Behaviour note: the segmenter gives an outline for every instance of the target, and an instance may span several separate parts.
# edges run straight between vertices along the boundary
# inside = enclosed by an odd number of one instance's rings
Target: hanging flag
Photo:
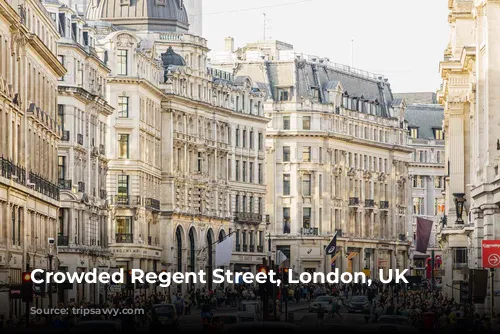
[[[279,265],[280,265],[288,259],[286,255],[280,250],[278,250],[276,256],[276,264]]]
[[[333,255],[336,253],[337,245],[337,235],[338,231],[336,231],[333,237],[333,238],[326,248],[326,254],[329,255]]]
[[[350,260],[357,256],[359,253],[357,252],[350,252],[348,255],[347,260]]]
[[[225,266],[229,266],[231,259],[232,252],[234,239],[234,234],[233,234],[222,241],[216,244],[215,259],[215,266],[218,267]]]
[[[430,220],[419,217],[417,217],[417,222],[416,245],[416,251],[420,253],[426,254],[429,243],[431,233],[433,224],[434,223]]]

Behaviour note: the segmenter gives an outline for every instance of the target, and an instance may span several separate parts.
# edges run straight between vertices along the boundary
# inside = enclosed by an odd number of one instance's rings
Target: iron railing
[[[389,209],[389,201],[380,201],[379,208],[380,209],[385,210]]]
[[[140,206],[141,204],[141,198],[140,196],[120,195],[114,195],[112,199],[112,204],[116,205],[133,206]]]
[[[366,199],[365,202],[365,207],[373,208],[375,204],[375,201],[372,199]]]
[[[258,253],[262,253],[264,251],[264,247],[262,246],[257,246],[257,251]]]
[[[59,200],[59,187],[51,182],[46,180],[42,177],[30,171],[29,176],[29,182],[33,185],[33,189],[38,192],[51,198],[57,200]]]
[[[257,213],[239,212],[234,212],[234,217],[235,222],[239,223],[260,224],[262,221],[262,215]]]
[[[117,234],[119,233],[115,234],[115,239],[116,243],[133,243],[133,234]]]
[[[319,231],[318,228],[301,228],[301,234],[304,235],[310,235],[317,236],[319,235]]]
[[[349,206],[359,206],[359,198],[355,197],[351,197],[350,199],[349,197]]]
[[[17,183],[24,185],[26,185],[26,170],[22,167],[15,164],[11,161],[7,159],[3,158],[3,155],[0,159],[1,168],[1,176],[12,180]]]
[[[155,210],[156,211],[160,211],[160,201],[155,199],[150,198],[146,198],[145,201],[145,207],[149,209]]]

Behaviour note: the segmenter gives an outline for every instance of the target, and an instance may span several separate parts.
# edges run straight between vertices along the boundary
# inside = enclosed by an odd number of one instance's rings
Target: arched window
[[[189,232],[190,253],[189,270],[187,271],[194,272],[195,270],[195,258],[196,254],[195,253],[195,243],[194,228],[191,228]]]
[[[176,231],[177,247],[177,271],[179,272],[183,272],[182,265],[182,234],[181,229],[179,226]]]
[[[224,229],[223,231],[222,229],[219,233],[218,241],[221,242],[223,241],[226,236]]]

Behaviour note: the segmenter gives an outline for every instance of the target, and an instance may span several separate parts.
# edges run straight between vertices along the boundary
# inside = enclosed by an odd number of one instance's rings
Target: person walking
[[[332,301],[331,314],[332,318],[335,318],[335,315],[338,315],[342,320],[343,318],[343,317],[340,313],[340,299],[336,299]]]

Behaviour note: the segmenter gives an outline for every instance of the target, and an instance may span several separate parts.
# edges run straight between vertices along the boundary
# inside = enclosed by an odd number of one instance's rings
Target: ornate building
[[[57,185],[57,167],[58,153],[57,148],[62,129],[57,122],[58,79],[65,74],[65,68],[58,62],[57,53],[59,35],[55,24],[45,9],[39,1],[26,0],[21,2],[15,1],[0,1],[0,101],[0,275],[0,285],[9,286],[21,283],[21,273],[29,267],[47,269],[49,265],[47,255],[50,251],[48,238],[56,238],[58,222],[59,192]],[[8,314],[8,293],[0,291],[0,314]],[[13,300],[10,306],[10,313],[20,315],[21,300]],[[47,299],[40,299],[40,303],[47,305]]]
[[[203,38],[188,34],[187,14],[181,1],[146,1],[143,10],[134,13],[131,20],[127,11],[131,4],[109,0],[91,3],[87,12],[89,23],[99,31],[98,46],[104,50],[103,56],[112,70],[109,80],[108,99],[116,111],[109,121],[109,166],[107,190],[111,206],[109,229],[110,245],[117,267],[142,269],[152,271],[196,271],[203,269],[210,273],[215,269],[215,243],[233,232],[237,235],[233,254],[236,271],[254,270],[264,255],[264,235],[265,165],[264,142],[267,120],[264,116],[263,102],[267,92],[266,87],[247,77],[234,77],[231,73],[207,68],[207,43]],[[107,10],[110,6],[124,6],[120,16]]]
[[[107,77],[110,71],[106,64],[99,58],[95,48],[95,32],[86,26],[80,15],[65,4],[50,1],[43,3],[58,28],[61,37],[58,42],[58,59],[67,68],[67,73],[59,79],[58,117],[62,132],[58,148],[58,183],[60,191],[61,207],[59,211],[59,221],[57,241],[57,250],[58,270],[70,272],[87,272],[96,267],[109,267],[108,241],[106,228],[108,216],[106,185],[107,161],[105,156],[108,117],[114,112],[106,100]],[[98,284],[85,285],[81,284],[69,289],[59,289],[59,301],[79,301],[85,300],[98,303],[103,296],[103,287]]]
[[[440,105],[432,104],[411,104],[406,106],[405,119],[409,132],[409,139],[408,143],[414,150],[409,168],[409,174],[411,178],[412,195],[408,206],[413,216],[409,228],[409,236],[413,241],[410,251],[412,274],[426,277],[426,261],[433,252],[438,256],[442,256],[441,251],[437,243],[437,232],[444,214],[445,207],[444,196],[445,161],[444,142],[444,136],[442,128],[444,110]],[[431,236],[427,253],[422,254],[415,251],[416,243],[416,217],[421,217],[433,221],[434,225]]]
[[[297,271],[331,271],[333,259],[325,258],[324,250],[335,232],[339,232],[338,245],[342,255],[334,262],[340,270],[349,271],[369,270],[376,273],[381,268],[407,268],[408,248],[406,223],[410,213],[406,210],[409,197],[408,167],[412,150],[407,144],[407,131],[404,120],[404,101],[393,98],[388,80],[373,74],[332,63],[328,59],[297,54],[291,45],[277,41],[266,41],[249,44],[235,52],[233,38],[227,38],[225,52],[214,53],[210,61],[214,67],[233,71],[238,76],[248,76],[258,82],[263,82],[270,92],[265,105],[266,114],[271,120],[267,129],[267,190],[266,211],[269,215],[271,225],[269,231],[273,244],[273,251],[282,250],[289,259],[289,265]]]

